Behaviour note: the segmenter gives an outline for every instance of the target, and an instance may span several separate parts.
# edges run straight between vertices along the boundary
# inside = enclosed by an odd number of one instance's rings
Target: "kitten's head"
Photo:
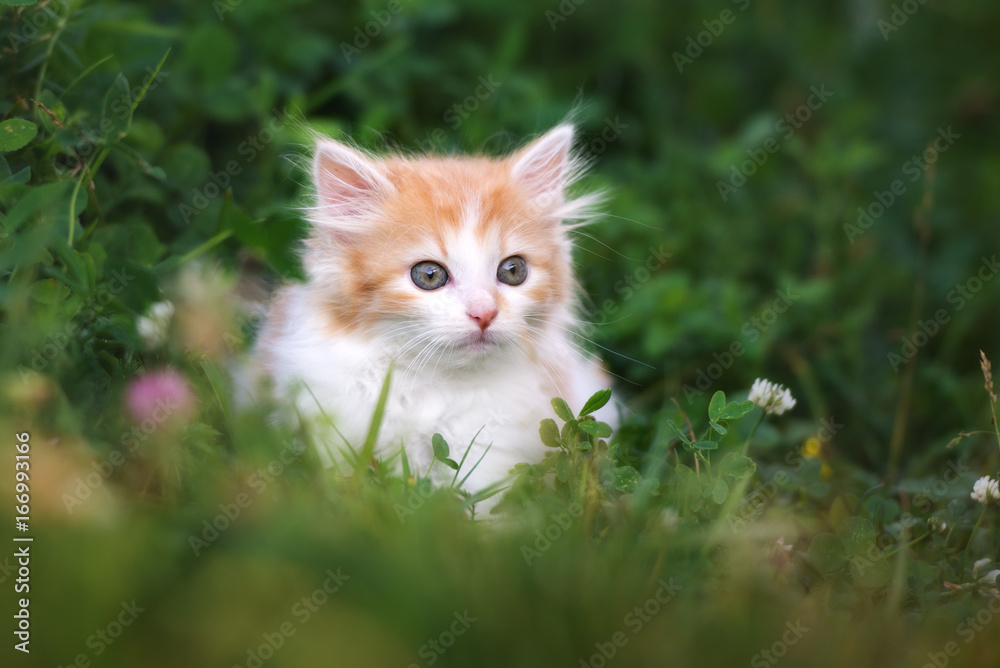
[[[579,172],[580,164],[572,154],[573,128],[563,124],[506,158],[425,156],[374,157],[345,144],[325,139],[317,143],[313,164],[315,206],[309,211],[313,229],[304,254],[312,297],[334,332],[355,332],[395,347],[401,357],[448,351],[439,358],[460,365],[517,351],[531,355],[541,337],[551,335],[552,328],[570,327],[574,288],[566,221],[582,220],[597,199],[593,196],[571,199],[566,194],[567,187]]]

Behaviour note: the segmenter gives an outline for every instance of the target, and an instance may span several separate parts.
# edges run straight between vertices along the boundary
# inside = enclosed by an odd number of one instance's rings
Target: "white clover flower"
[[[772,413],[776,415],[780,415],[794,407],[796,403],[789,390],[780,385],[771,382],[765,379],[758,378],[752,385],[748,399],[767,413]]]
[[[1000,503],[1000,483],[996,480],[991,479],[989,476],[984,476],[975,482],[972,493],[970,495],[972,499],[984,505],[996,504]]]
[[[983,558],[974,562],[971,575],[971,581],[963,584],[957,584],[948,582],[944,582],[945,587],[951,592],[971,590],[976,590],[980,594],[986,597],[1000,599],[1000,589],[997,588],[997,581],[1000,576],[1000,569],[994,569],[989,571],[982,575],[979,573],[991,562],[991,558]]]
[[[174,314],[174,304],[169,301],[161,301],[152,305],[146,315],[139,317],[136,322],[137,332],[147,347],[153,349],[162,346],[166,341],[170,323]]]
[[[1000,591],[996,587],[998,575],[1000,577],[1000,570],[994,569],[981,576],[978,573],[992,560],[989,558],[984,558],[974,562],[972,573],[972,583],[968,586],[977,588],[980,594],[990,597],[1000,598]]]
[[[932,516],[927,521],[928,530],[933,533],[943,533],[947,530],[948,526],[947,522],[939,516]]]

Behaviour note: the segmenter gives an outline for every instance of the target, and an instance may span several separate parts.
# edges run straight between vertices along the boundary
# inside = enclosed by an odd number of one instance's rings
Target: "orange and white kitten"
[[[549,399],[562,395],[576,411],[591,394],[609,384],[599,362],[581,353],[573,342],[575,294],[568,229],[585,219],[597,200],[594,195],[572,198],[565,191],[581,169],[572,152],[573,127],[562,124],[507,158],[392,155],[378,158],[339,142],[323,139],[317,143],[313,163],[315,205],[310,209],[311,233],[303,253],[308,282],[283,288],[276,295],[254,353],[257,370],[269,377],[277,397],[292,399],[299,414],[319,425],[329,417],[337,427],[320,430],[321,455],[328,465],[340,459],[346,441],[357,450],[364,441],[387,370],[393,366],[393,378],[375,455],[389,460],[404,446],[413,471],[426,471],[433,458],[432,435],[439,431],[451,446],[451,457],[458,462],[472,443],[460,477],[492,446],[465,485],[472,492],[504,480],[515,463],[539,461],[544,450],[538,435],[539,421],[553,415]],[[439,481],[450,481],[452,473],[438,464]],[[598,417],[614,420],[610,404]]]

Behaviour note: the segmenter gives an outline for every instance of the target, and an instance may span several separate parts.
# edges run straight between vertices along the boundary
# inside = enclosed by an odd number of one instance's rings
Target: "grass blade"
[[[384,416],[390,388],[393,368],[390,364],[383,382],[379,398],[375,408],[366,438],[361,451],[361,457],[360,466],[366,466],[373,455],[378,436]]]

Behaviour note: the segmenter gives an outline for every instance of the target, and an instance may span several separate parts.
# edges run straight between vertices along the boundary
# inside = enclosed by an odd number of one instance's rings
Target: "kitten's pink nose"
[[[496,308],[488,307],[490,308],[472,309],[467,312],[467,315],[476,322],[482,331],[485,331],[489,326],[498,313]]]

